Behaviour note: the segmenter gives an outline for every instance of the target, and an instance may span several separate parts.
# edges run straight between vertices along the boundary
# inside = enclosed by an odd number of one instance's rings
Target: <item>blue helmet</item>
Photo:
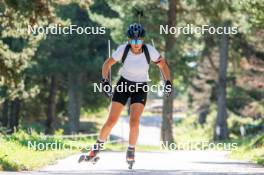
[[[137,23],[133,23],[135,24],[130,24],[127,31],[127,35],[129,38],[133,38],[144,37],[145,35],[145,31],[142,25]]]

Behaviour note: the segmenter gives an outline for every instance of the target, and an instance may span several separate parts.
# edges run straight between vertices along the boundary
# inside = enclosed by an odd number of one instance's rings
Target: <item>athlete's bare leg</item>
[[[104,141],[106,140],[109,135],[111,131],[111,130],[114,126],[118,120],[124,107],[124,105],[118,102],[112,102],[110,109],[110,110],[107,121],[104,124],[101,130],[100,129],[100,133],[98,139]]]

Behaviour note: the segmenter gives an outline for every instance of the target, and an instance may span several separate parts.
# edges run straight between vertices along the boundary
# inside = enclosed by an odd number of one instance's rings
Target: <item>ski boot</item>
[[[97,161],[101,158],[99,158],[98,154],[103,147],[103,142],[101,142],[97,141],[90,150],[88,154],[89,155],[81,155],[78,161],[80,163],[84,161],[86,162],[90,162],[94,164],[98,162]]]
[[[133,165],[135,162],[135,148],[132,148],[128,147],[126,155],[126,159],[128,164],[128,169],[132,169]]]

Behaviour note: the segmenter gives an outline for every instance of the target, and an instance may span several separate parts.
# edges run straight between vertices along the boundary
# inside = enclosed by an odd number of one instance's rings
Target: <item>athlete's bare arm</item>
[[[165,58],[162,57],[161,56],[157,62],[155,62],[157,66],[158,66],[161,71],[163,75],[165,80],[167,80],[171,81],[170,72],[170,70],[166,61]]]
[[[115,64],[117,62],[112,58],[111,57],[107,59],[104,63],[102,67],[102,76],[104,79],[108,79],[109,69],[110,71],[111,66]]]

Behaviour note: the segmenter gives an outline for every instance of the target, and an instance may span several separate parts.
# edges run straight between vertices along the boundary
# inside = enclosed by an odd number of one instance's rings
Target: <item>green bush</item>
[[[254,120],[254,119],[250,117],[246,117],[238,116],[233,113],[230,113],[228,120],[229,134],[230,132],[231,138],[234,138],[241,137],[241,128],[242,126],[245,131],[245,135],[253,135],[259,133],[257,132],[261,132],[263,124],[263,120],[262,119]]]
[[[238,149],[232,151],[231,155],[230,156],[231,158],[240,159],[241,159],[264,165],[264,134],[262,133],[263,134],[254,135],[236,139],[236,142],[240,143]]]
[[[241,109],[253,100],[247,92],[247,91],[240,87],[236,87],[236,86],[232,88],[228,88],[227,93],[227,107],[232,111],[237,113],[239,109]]]

